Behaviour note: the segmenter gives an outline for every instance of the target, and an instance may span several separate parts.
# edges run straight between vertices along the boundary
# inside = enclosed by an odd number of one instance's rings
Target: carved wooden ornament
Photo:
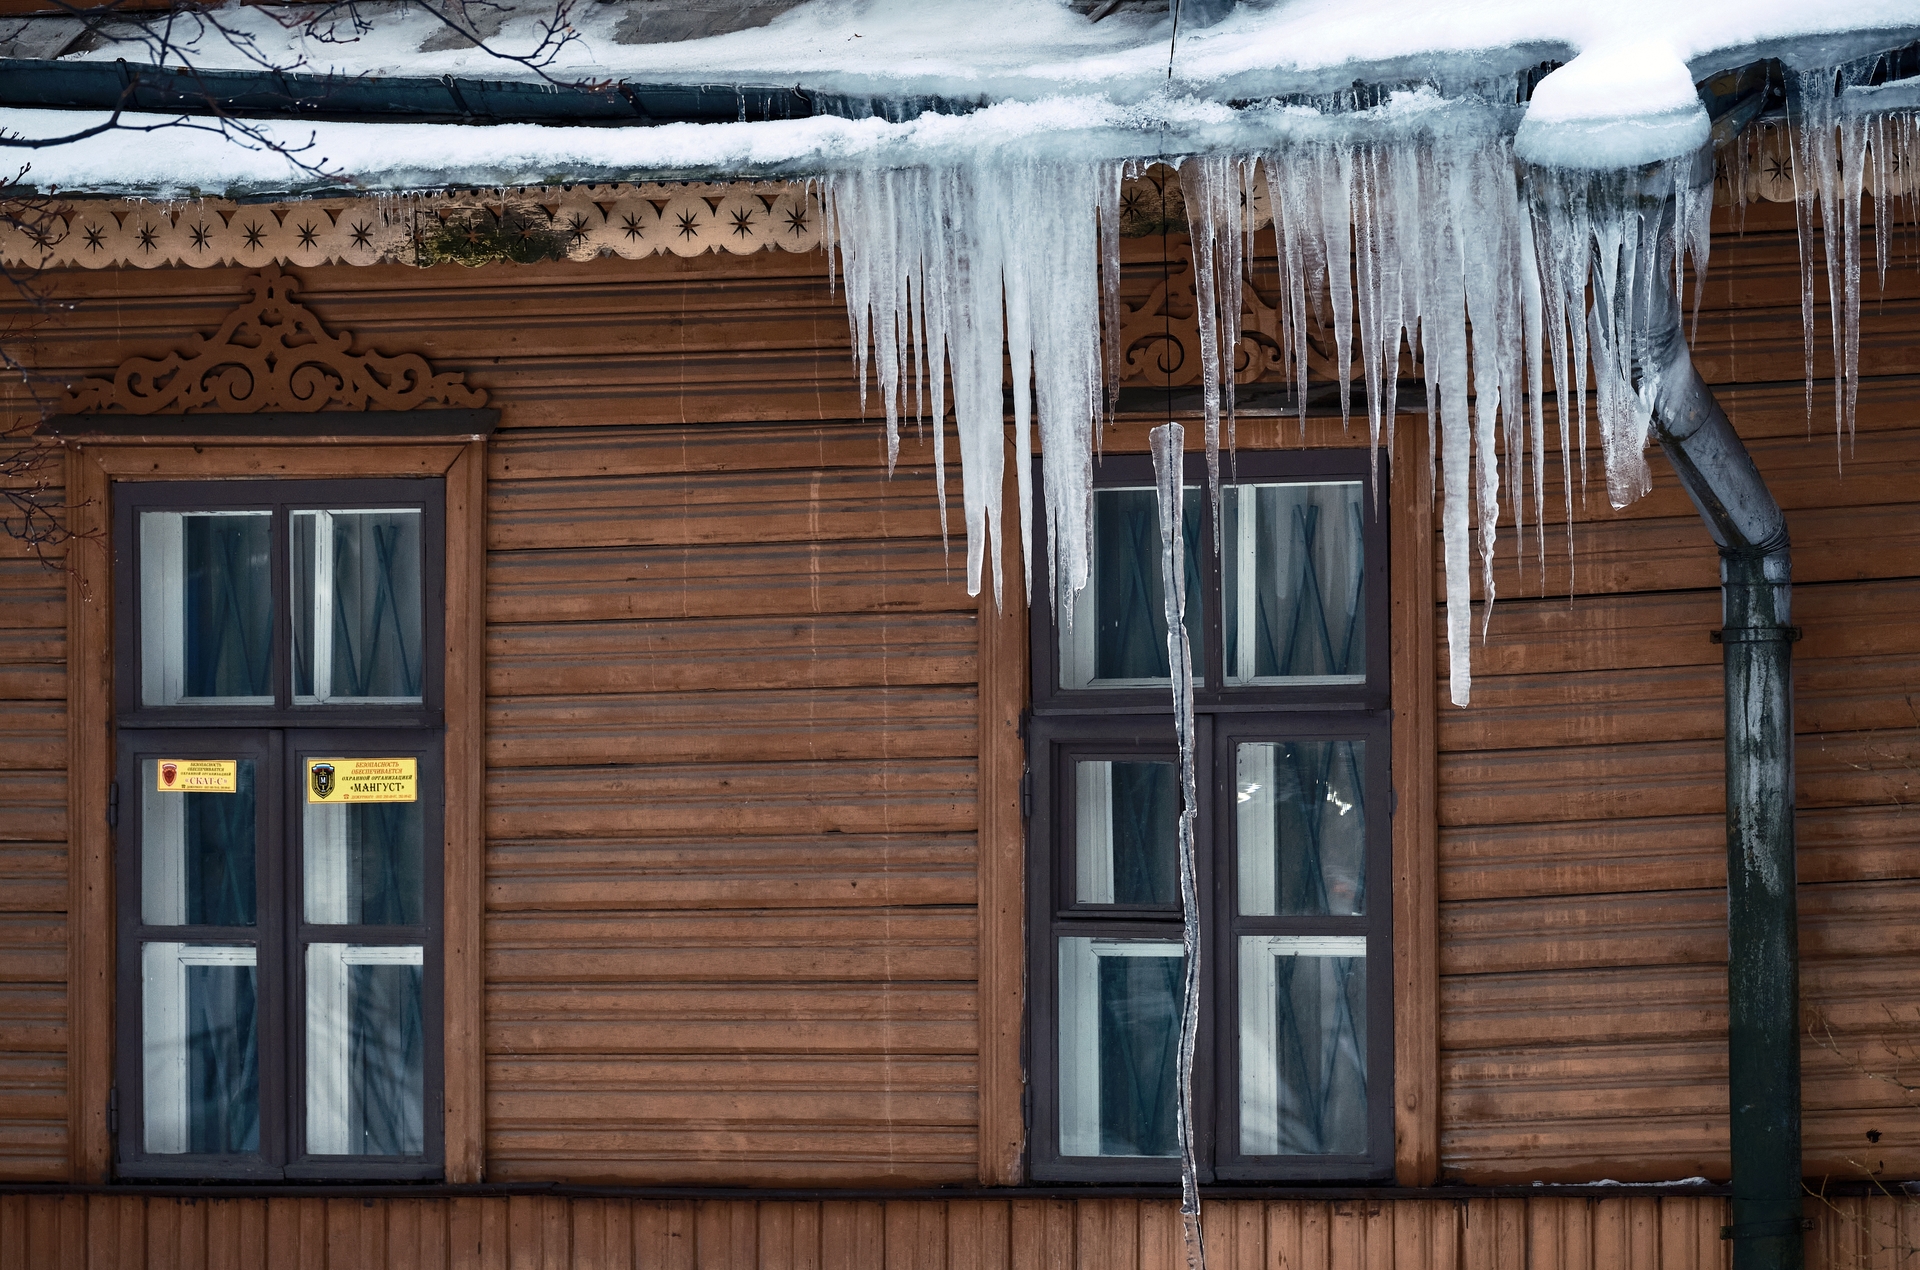
[[[1203,377],[1197,302],[1194,293],[1191,242],[1179,241],[1170,244],[1167,272],[1139,307],[1122,305],[1120,341],[1125,386],[1196,387]],[[1269,301],[1251,279],[1244,282],[1240,343],[1234,354],[1234,382],[1242,386],[1262,380],[1287,380],[1295,373],[1291,358],[1301,352],[1315,381],[1337,382],[1356,378],[1361,368],[1351,357],[1343,370],[1330,326],[1300,321],[1304,349],[1287,352],[1278,303]],[[1358,354],[1358,340],[1354,340],[1352,354]]]
[[[461,373],[434,374],[428,362],[416,353],[390,357],[371,351],[351,353],[352,333],[330,334],[311,311],[296,301],[297,280],[272,264],[245,280],[253,297],[229,314],[214,337],[195,336],[187,350],[158,359],[134,357],[121,364],[111,379],[88,378],[72,389],[62,411],[74,414],[113,412],[153,414],[412,410],[421,406],[478,407],[485,404],[486,392],[465,386]]]

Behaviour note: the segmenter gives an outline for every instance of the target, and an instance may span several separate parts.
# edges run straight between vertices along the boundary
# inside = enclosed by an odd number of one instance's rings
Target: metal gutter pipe
[[[0,59],[0,107],[70,109],[360,122],[522,123],[621,126],[801,119],[818,115],[858,119],[876,116],[902,122],[926,113],[964,114],[981,107],[985,100],[932,97],[889,98],[808,91],[798,87],[758,84],[683,84],[618,81],[577,85],[453,76],[415,77],[340,74],[300,70],[216,70],[135,65],[126,61]]]
[[[1799,1005],[1795,845],[1793,704],[1790,546],[1785,518],[1726,415],[1689,359],[1670,255],[1636,293],[1632,364],[1638,383],[1653,385],[1653,433],[1705,523],[1721,557],[1723,628],[1712,637],[1723,646],[1728,896],[1729,1077],[1732,1223],[1722,1234],[1733,1241],[1733,1270],[1801,1270],[1803,1258]],[[1662,239],[1669,242],[1676,200],[1666,199]],[[1694,166],[1710,178],[1711,160]]]

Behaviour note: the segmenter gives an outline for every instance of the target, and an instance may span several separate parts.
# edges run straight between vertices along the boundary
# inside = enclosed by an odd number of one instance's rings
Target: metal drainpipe
[[[1669,258],[1637,299],[1643,341],[1633,349],[1636,376],[1658,372],[1652,430],[1704,521],[1721,556],[1724,684],[1728,910],[1729,1075],[1732,1224],[1722,1235],[1733,1240],[1735,1270],[1800,1270],[1803,1264],[1802,1173],[1791,643],[1799,634],[1791,624],[1790,548],[1786,520],[1740,439],[1689,357]]]

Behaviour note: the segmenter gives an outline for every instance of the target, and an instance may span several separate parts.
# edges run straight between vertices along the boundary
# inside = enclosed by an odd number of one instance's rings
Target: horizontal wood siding
[[[65,578],[57,548],[44,563],[15,538],[0,534],[0,1180],[53,1180],[68,1175],[67,1063],[67,921],[68,899],[65,672]],[[58,456],[43,470],[55,483],[46,494],[58,504]]]
[[[488,1177],[674,1183],[951,1182],[977,1171],[977,614],[940,539],[927,446],[909,443],[891,480],[874,424],[644,426],[608,417],[603,428],[504,429],[495,442],[489,514]]]
[[[485,268],[300,269],[303,299],[360,347],[415,352],[489,390],[503,425],[488,447],[486,947],[487,1176],[490,1180],[699,1184],[963,1183],[977,1172],[979,614],[941,537],[929,446],[909,429],[891,479],[877,422],[862,419],[841,298],[827,288],[824,256],[767,255]],[[1654,1179],[1725,1175],[1724,937],[1716,559],[1698,519],[1656,457],[1656,492],[1622,513],[1606,507],[1596,450],[1570,533],[1549,519],[1546,560],[1502,546],[1491,630],[1474,645],[1475,706],[1439,713],[1441,1164],[1457,1180]],[[1906,699],[1920,680],[1920,417],[1920,279],[1904,262],[1866,315],[1859,436],[1837,469],[1823,384],[1807,440],[1792,212],[1751,208],[1745,237],[1719,236],[1696,348],[1789,514],[1795,539],[1802,923],[1806,994],[1821,1028],[1806,1048],[1809,1168],[1840,1179],[1920,1176],[1920,1114],[1887,1074],[1920,1035],[1920,814],[1912,805],[1920,721]],[[444,1264],[831,1265],[1165,1265],[1172,1218],[1159,1203],[648,1204],[547,1200],[217,1203],[12,1197],[0,1202],[0,1260],[69,1236],[129,1264],[230,1264],[262,1247],[324,1249],[328,1264]],[[64,582],[0,541],[0,1179],[65,1175]],[[1718,1265],[1717,1200],[1247,1205],[1210,1214],[1221,1264]],[[48,373],[99,373],[214,329],[240,295],[241,270],[70,273],[30,355]],[[1242,443],[1295,443],[1293,422],[1243,419]],[[1818,1238],[1879,1229],[1843,1204]],[[17,422],[38,410],[9,380],[0,405]]]
[[[1622,511],[1608,507],[1598,449],[1587,455],[1593,484],[1576,496],[1570,562],[1558,468],[1549,472],[1545,570],[1505,532],[1490,632],[1475,644],[1472,708],[1440,707],[1442,1156],[1445,1174],[1465,1181],[1726,1178],[1726,924],[1721,653],[1707,635],[1719,626],[1718,559],[1698,517],[1661,457],[1652,456],[1655,491]],[[1904,262],[1890,274],[1888,299],[1866,306],[1858,437],[1836,452],[1828,383],[1816,386],[1811,440],[1803,390],[1796,244],[1789,210],[1750,208],[1746,236],[1717,236],[1695,352],[1787,515],[1793,542],[1797,750],[1800,942],[1803,961],[1805,1150],[1809,1175],[1843,1180],[1920,1177],[1920,1102],[1890,1078],[1920,1058],[1920,697],[1920,521],[1913,502],[1920,485],[1920,357],[1911,335],[1920,316],[1920,278]]]

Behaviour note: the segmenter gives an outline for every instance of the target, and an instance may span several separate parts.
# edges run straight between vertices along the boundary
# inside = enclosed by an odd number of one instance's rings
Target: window
[[[1194,1084],[1196,1154],[1203,1180],[1384,1179],[1393,1172],[1389,815],[1390,807],[1385,480],[1375,503],[1365,451],[1241,455],[1225,464],[1219,507],[1211,506],[1200,461],[1189,459],[1183,522],[1189,633],[1196,685],[1197,870],[1201,905],[1202,986]],[[1030,762],[1034,783],[1029,895],[1033,1176],[1041,1180],[1177,1180],[1176,1063],[1184,967],[1177,859],[1179,780],[1169,688],[1158,513],[1148,459],[1108,456],[1097,469],[1090,582],[1072,606],[1034,624]]]
[[[441,1176],[441,999],[443,481],[435,479],[115,484],[116,667],[118,955],[117,1171],[128,1178],[431,1178]]]

